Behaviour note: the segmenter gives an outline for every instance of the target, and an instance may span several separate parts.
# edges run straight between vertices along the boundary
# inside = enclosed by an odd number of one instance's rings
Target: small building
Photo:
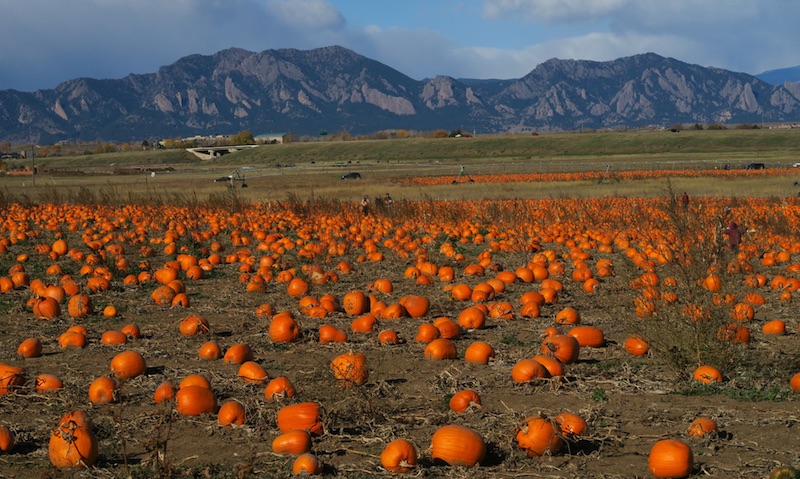
[[[284,138],[290,133],[268,133],[264,134],[260,134],[254,138],[257,144],[280,144],[284,143]]]

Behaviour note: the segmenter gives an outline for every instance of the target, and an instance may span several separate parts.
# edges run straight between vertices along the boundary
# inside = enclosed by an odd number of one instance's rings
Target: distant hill
[[[758,78],[772,85],[781,85],[787,82],[800,82],[800,66],[785,68],[766,71],[756,76]]]
[[[233,48],[210,55],[190,55],[152,73],[107,80],[80,78],[63,82],[54,89],[32,92],[0,91],[0,141],[52,143],[62,140],[125,141],[232,133],[248,130],[255,134],[280,131],[313,136],[322,131],[361,134],[387,129],[430,130],[460,128],[485,133],[645,127],[701,123],[754,123],[797,120],[800,109],[800,84],[772,84],[751,75],[695,65],[649,53],[603,62],[551,59],[539,65],[522,78],[503,80],[456,79],[444,76],[417,81],[386,65],[337,46],[304,51],[293,49],[268,50],[257,53]]]

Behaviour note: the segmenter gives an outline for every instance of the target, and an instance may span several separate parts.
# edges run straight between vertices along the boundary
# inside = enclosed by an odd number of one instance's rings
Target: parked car
[[[792,164],[792,167],[799,168],[800,168],[800,162],[797,162]]]
[[[764,163],[760,163],[754,162],[746,165],[745,169],[752,170],[758,170],[765,169],[766,167]]]

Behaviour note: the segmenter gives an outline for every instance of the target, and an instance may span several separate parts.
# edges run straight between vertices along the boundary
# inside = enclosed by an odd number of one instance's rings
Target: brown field
[[[90,256],[111,273],[108,290],[89,291],[96,312],[84,318],[71,318],[64,303],[59,318],[39,321],[26,304],[35,294],[25,285],[0,294],[0,362],[25,368],[26,385],[0,396],[0,423],[16,433],[16,448],[0,455],[0,477],[288,477],[295,457],[273,454],[277,411],[285,405],[308,401],[320,403],[325,433],[312,441],[326,477],[360,478],[393,476],[380,467],[380,453],[390,440],[403,437],[417,446],[417,477],[466,477],[619,478],[648,477],[648,451],[659,439],[676,438],[690,444],[695,458],[692,477],[763,478],[782,464],[800,465],[797,446],[798,396],[789,387],[789,379],[800,371],[797,296],[786,298],[774,278],[800,278],[800,208],[796,172],[723,178],[662,177],[633,181],[597,180],[416,186],[402,179],[456,174],[463,163],[470,176],[541,171],[515,161],[460,160],[388,166],[379,162],[342,166],[318,162],[279,168],[263,165],[244,170],[248,188],[229,188],[212,180],[242,167],[231,160],[224,164],[177,163],[155,173],[87,170],[37,176],[35,187],[29,178],[0,178],[4,216],[0,237],[7,251],[0,254],[0,277],[19,262],[32,280],[58,284],[62,277],[44,271],[56,263],[85,290],[93,273],[80,274]],[[455,301],[446,286],[463,283],[471,287],[542,260],[564,266],[558,300],[542,305],[539,318],[521,317],[521,295],[542,289],[542,281],[515,280],[482,304],[510,302],[514,319],[487,318],[485,329],[460,329],[456,360],[425,360],[425,345],[415,340],[419,326],[444,316],[454,319],[475,300]],[[350,331],[355,316],[336,310],[323,319],[308,316],[278,277],[283,270],[310,281],[315,270],[329,274],[325,284],[311,284],[308,295],[342,297],[353,289],[369,293],[375,279],[389,279],[395,290],[374,296],[389,306],[407,295],[423,295],[431,301],[429,311],[420,318],[378,319],[374,334]],[[603,329],[604,346],[581,348],[578,362],[565,366],[565,376],[515,384],[510,373],[517,361],[540,353],[545,328],[556,326],[555,316],[567,306],[579,311],[582,323]],[[190,418],[152,400],[155,389],[165,380],[177,384],[190,373],[209,378],[219,405],[235,399],[246,407],[245,426],[219,427],[215,413]],[[53,468],[48,459],[48,440],[60,416],[73,408],[87,411],[96,425],[100,455],[91,469],[74,473]],[[195,281],[184,277],[189,306],[158,306],[150,296],[159,283],[124,284],[127,274],[153,273],[181,256],[208,258],[214,241],[221,243],[223,262]],[[587,435],[567,439],[558,453],[530,458],[514,442],[515,429],[526,416],[554,417],[565,410],[580,415],[590,425]],[[238,365],[198,359],[198,348],[212,338],[224,348],[246,342],[270,377],[287,376],[296,387],[297,397],[276,403],[266,400],[264,386],[246,383],[237,376]],[[488,447],[482,462],[474,468],[448,466],[432,459],[429,449],[434,431],[447,424],[465,425],[480,433]],[[109,374],[109,361],[128,348],[140,352],[147,361],[147,374],[120,382],[114,403],[93,406],[86,393],[93,379]],[[739,345],[717,339],[717,328],[732,322],[731,311],[755,292],[765,298],[747,323],[751,340]],[[362,386],[341,388],[328,366],[335,356],[350,351],[365,354],[370,376]],[[302,332],[291,344],[271,340],[268,318],[255,314],[261,304],[292,313]],[[421,284],[408,269],[426,263],[455,269],[453,281]],[[465,387],[479,392],[482,407],[462,415],[448,410],[449,397]],[[727,249],[720,229],[732,218],[748,228],[739,256]],[[495,361],[483,367],[464,361],[465,348],[480,339],[496,349]],[[102,345],[100,335],[130,323],[139,325],[143,336],[121,345]],[[88,346],[61,350],[58,336],[75,323],[88,329]],[[203,315],[211,326],[207,335],[181,336],[178,323],[189,314]],[[363,195],[377,197],[389,192],[397,200],[392,209],[373,208],[365,218],[355,203]],[[707,386],[691,379],[695,367],[710,362],[723,372],[724,382]],[[698,439],[687,434],[690,422],[701,415],[715,420],[720,431]],[[633,357],[621,347],[632,333],[643,334],[652,344],[647,356]],[[319,344],[319,327],[327,322],[348,332],[345,343]],[[43,356],[21,360],[15,351],[25,337],[40,338]],[[65,384],[59,392],[36,392],[36,377],[43,373],[56,374]],[[728,304],[698,285],[716,267]],[[82,255],[47,256],[58,231]],[[593,293],[572,276],[583,261],[600,283]],[[777,318],[786,322],[786,335],[764,335],[762,325]],[[636,315],[643,295],[656,293],[653,316]],[[397,330],[401,344],[380,345],[377,330]],[[687,304],[706,308],[708,317],[695,322],[684,312]],[[648,269],[663,282],[650,290],[641,284]],[[684,190],[692,197],[688,210],[670,202]],[[466,267],[484,260],[484,276],[466,275]],[[264,290],[248,291],[248,278],[264,276]],[[365,178],[351,182],[338,179],[346,171],[360,171]],[[126,269],[110,251],[115,244],[123,247]],[[599,275],[599,260],[611,262],[611,275]],[[110,319],[101,314],[107,304],[119,312]],[[763,275],[765,285],[752,285],[753,275]],[[380,261],[366,257],[374,249],[384,255]],[[662,284],[668,276],[676,279],[675,287]],[[349,273],[339,269],[341,261],[353,267]],[[256,271],[266,256],[272,264]]]

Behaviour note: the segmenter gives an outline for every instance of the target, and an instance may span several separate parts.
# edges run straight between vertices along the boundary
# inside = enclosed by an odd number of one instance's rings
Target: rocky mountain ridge
[[[649,53],[603,62],[551,59],[539,65],[522,78],[506,80],[457,79],[445,76],[417,81],[392,68],[342,47],[333,46],[306,51],[287,49],[254,52],[233,48],[210,55],[189,55],[153,73],[108,80],[81,78],[65,81],[53,89],[28,93],[11,90],[0,91],[0,140],[16,142],[97,141],[128,141],[250,131],[254,134],[282,132],[316,136],[321,131],[364,134],[387,129],[427,130],[460,129],[482,133],[634,128],[680,124],[743,123],[794,121],[800,110],[800,84],[790,83],[773,86],[751,75],[695,65]]]

